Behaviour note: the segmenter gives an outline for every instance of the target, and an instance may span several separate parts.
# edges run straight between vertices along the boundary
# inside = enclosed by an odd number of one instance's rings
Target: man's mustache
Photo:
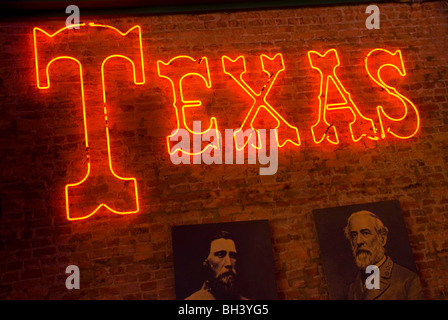
[[[370,250],[363,248],[359,249],[355,249],[357,250],[355,252],[357,256],[361,254],[362,253],[370,254],[371,256],[372,252]]]
[[[236,277],[236,275],[232,270],[228,270],[230,271],[227,271],[218,276],[218,279],[221,279],[227,277]]]

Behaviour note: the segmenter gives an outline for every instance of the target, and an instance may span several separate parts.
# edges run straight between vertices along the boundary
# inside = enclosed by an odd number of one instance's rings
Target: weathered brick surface
[[[77,70],[74,65],[60,64],[51,75],[52,89],[45,91],[37,89],[34,66],[32,28],[37,25],[48,31],[55,31],[64,25],[62,19],[2,21],[0,31],[0,195],[2,202],[0,230],[0,299],[175,299],[171,227],[184,224],[269,219],[274,253],[278,291],[281,299],[328,299],[327,291],[312,214],[312,209],[393,199],[400,200],[414,256],[427,299],[446,299],[448,290],[448,51],[448,8],[442,1],[419,4],[381,4],[381,30],[365,29],[365,5],[346,6],[129,17],[82,17],[83,22],[95,21],[126,30],[137,23],[142,26],[147,83],[140,87],[132,84],[128,65],[118,63],[108,76],[110,115],[112,152],[117,170],[137,177],[142,213],[125,216],[114,215],[102,210],[88,220],[69,222],[65,216],[64,185],[80,179],[85,171],[83,126]],[[257,165],[173,166],[166,151],[165,138],[176,127],[169,83],[157,76],[156,60],[167,61],[177,55],[206,56],[209,60],[214,90],[197,90],[206,107],[194,113],[202,120],[217,116],[220,128],[237,128],[251,101],[222,71],[221,56],[246,55],[249,69],[248,78],[255,87],[259,81],[259,54],[283,53],[286,68],[275,84],[270,100],[280,113],[300,130],[302,146],[280,149],[278,173],[273,176],[259,176]],[[309,127],[315,123],[319,77],[308,65],[307,50],[338,49],[341,65],[338,74],[355,101],[367,115],[373,114],[379,97],[389,98],[373,88],[363,68],[363,59],[370,50],[379,47],[403,52],[407,75],[395,82],[401,92],[416,104],[421,114],[421,130],[410,140],[387,139],[354,143],[342,137],[339,146],[314,145]],[[65,268],[72,263],[81,268],[81,290],[68,291],[65,287]],[[118,43],[104,43],[104,48]]]

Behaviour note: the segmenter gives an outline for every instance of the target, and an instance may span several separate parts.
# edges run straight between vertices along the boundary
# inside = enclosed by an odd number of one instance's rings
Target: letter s
[[[393,96],[400,100],[404,108],[404,113],[402,117],[396,118],[389,116],[381,105],[376,106],[381,129],[381,136],[384,140],[386,133],[388,133],[400,139],[408,139],[414,136],[418,131],[420,127],[420,120],[419,113],[416,106],[406,97],[401,94],[393,87],[386,84],[381,77],[381,72],[383,68],[390,67],[396,69],[403,78],[406,74],[401,51],[398,50],[393,53],[384,49],[374,49],[366,56],[365,63],[366,70],[370,78],[378,85],[386,90],[388,94]]]

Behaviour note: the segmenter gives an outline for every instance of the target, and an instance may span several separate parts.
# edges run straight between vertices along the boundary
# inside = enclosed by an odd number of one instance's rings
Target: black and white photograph
[[[421,285],[409,240],[400,204],[397,200],[352,205],[312,210],[319,241],[321,258],[330,298],[334,300],[413,300],[422,299]],[[379,273],[375,280],[373,269],[377,269]]]
[[[268,219],[252,221],[176,226],[172,228],[172,237],[174,261],[176,296],[176,300],[278,300],[271,239]]]

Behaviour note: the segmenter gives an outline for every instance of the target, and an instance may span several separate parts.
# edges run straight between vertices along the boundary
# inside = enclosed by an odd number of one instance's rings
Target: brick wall
[[[415,260],[427,299],[446,299],[448,292],[448,55],[447,31],[448,7],[443,1],[418,4],[381,4],[381,30],[366,30],[365,5],[128,17],[81,17],[83,22],[95,21],[126,30],[138,23],[142,28],[146,83],[139,87],[132,83],[128,65],[118,63],[108,72],[111,144],[116,171],[136,177],[139,188],[141,210],[138,214],[122,216],[109,213],[103,208],[88,220],[68,221],[65,215],[64,185],[81,179],[85,170],[84,138],[77,68],[75,64],[61,63],[51,73],[52,88],[47,91],[36,89],[32,28],[38,26],[51,33],[64,26],[64,19],[30,19],[2,21],[0,47],[0,160],[1,235],[0,250],[0,299],[175,299],[171,227],[177,225],[262,219],[269,219],[274,253],[278,292],[281,299],[327,299],[328,295],[312,213],[313,209],[393,199],[400,201]],[[208,57],[214,90],[197,89],[196,93],[206,106],[195,113],[198,119],[218,118],[220,128],[238,128],[251,101],[222,70],[221,57],[245,55],[249,67],[248,78],[254,86],[260,85],[259,54],[272,55],[279,52],[283,54],[286,70],[279,77],[270,97],[271,102],[288,121],[299,128],[302,145],[280,149],[278,173],[260,177],[257,165],[173,165],[166,151],[165,139],[176,126],[168,81],[157,76],[156,60],[167,61],[177,55]],[[378,96],[386,96],[375,90],[363,67],[363,60],[370,49],[402,50],[407,75],[395,82],[400,91],[417,105],[421,118],[421,128],[416,136],[408,140],[391,138],[353,143],[345,136],[339,145],[318,145],[313,142],[310,127],[316,122],[319,75],[309,67],[308,50],[324,51],[336,47],[342,62],[338,74],[355,101],[367,114],[376,108]],[[81,290],[67,290],[65,268],[71,264],[79,265],[81,272]],[[78,50],[85,57],[95,57],[98,53],[67,43],[67,48]],[[100,43],[98,52],[118,44]]]

